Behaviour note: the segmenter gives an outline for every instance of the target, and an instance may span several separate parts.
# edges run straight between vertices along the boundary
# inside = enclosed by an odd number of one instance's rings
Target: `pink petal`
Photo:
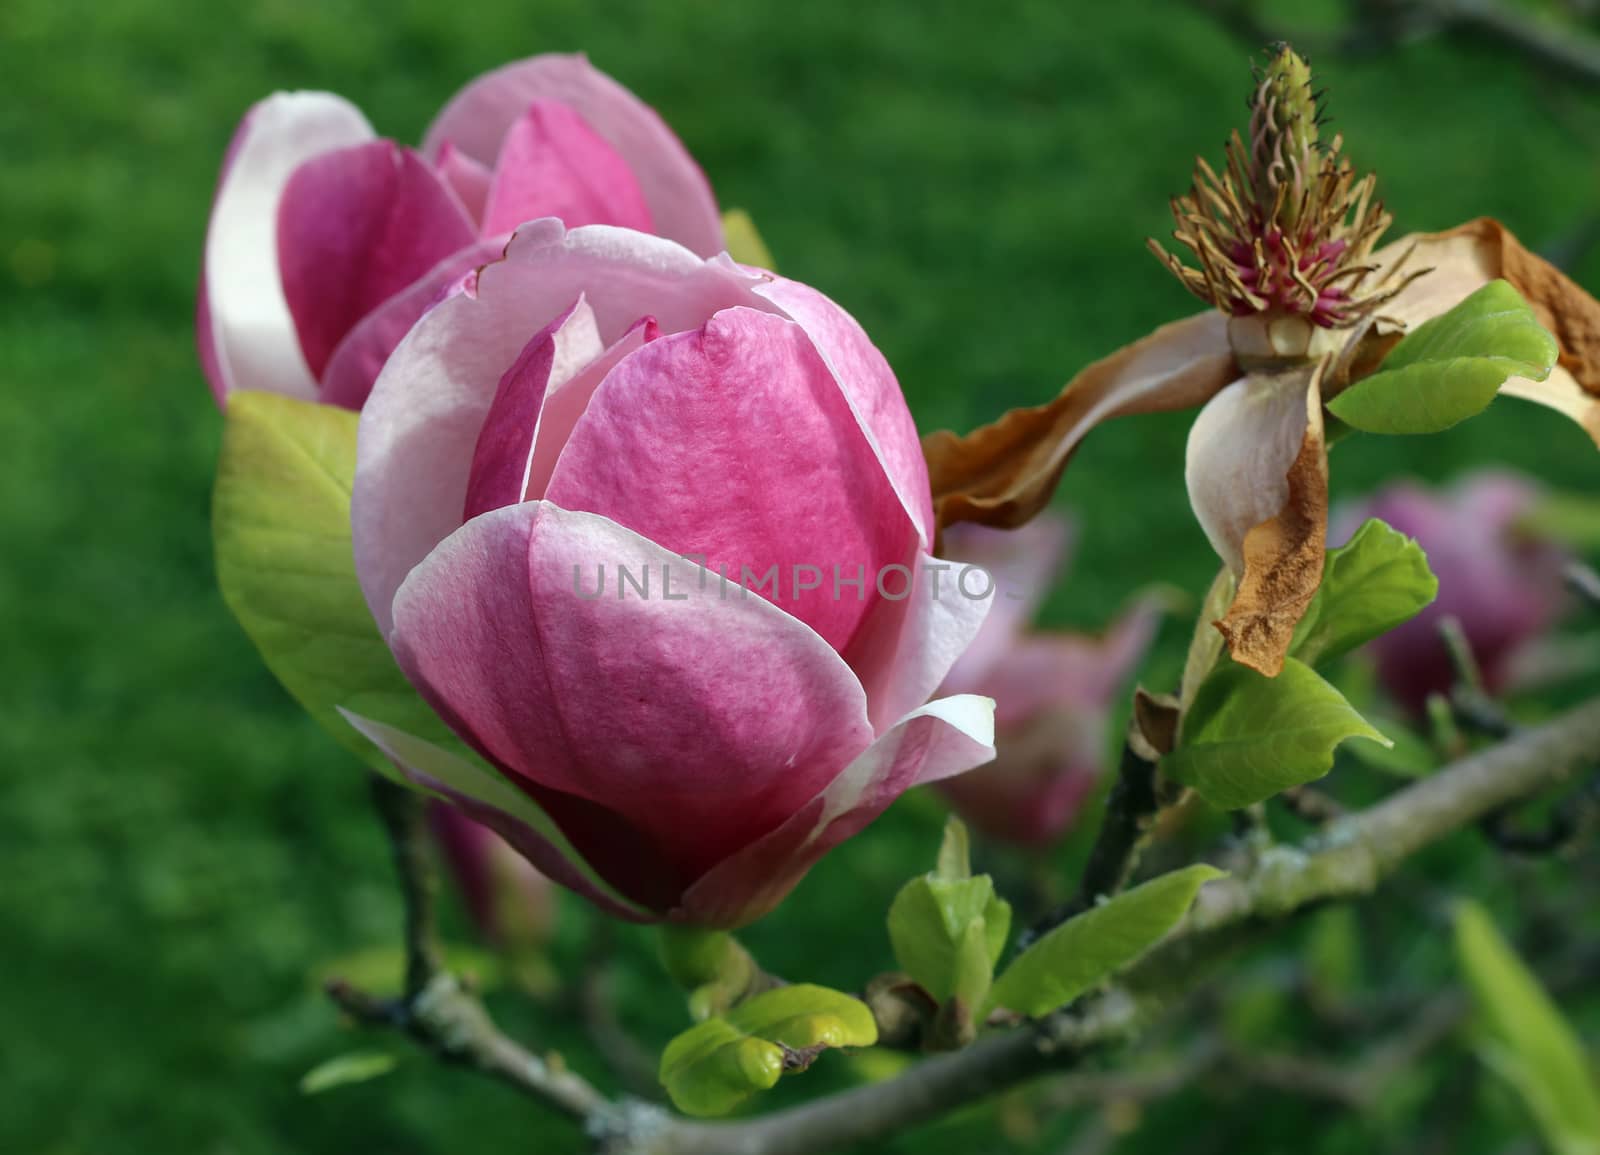
[[[524,500],[541,410],[548,391],[574,376],[603,353],[592,311],[581,296],[568,310],[534,336],[501,381],[479,435],[470,468],[463,521],[487,511]]]
[[[912,576],[907,587],[904,572],[887,572],[884,584],[891,596],[875,603],[842,655],[856,673],[868,695],[869,715],[876,732],[881,734],[927,700],[940,685],[963,652],[975,641],[995,600],[993,589],[981,575],[963,574],[963,567],[936,559],[923,552],[912,536],[912,549],[904,567]],[[908,596],[896,598],[905,589]]]
[[[278,93],[256,104],[244,117],[229,146],[219,179],[206,238],[197,309],[197,331],[202,364],[220,404],[232,389],[266,390],[308,398],[315,396],[315,381],[304,362],[279,277],[277,232],[279,201],[292,174],[305,160],[373,137],[372,129],[357,108],[335,95],[317,92]]]
[[[395,598],[394,651],[408,677],[448,722],[492,763],[543,787],[587,800],[630,824],[682,877],[691,878],[779,825],[827,785],[872,739],[861,688],[842,661],[808,629],[758,598],[723,593],[713,575],[599,516],[567,511],[545,502],[526,502],[482,514],[445,540],[408,578]],[[652,595],[617,594],[618,566],[651,583]],[[604,855],[631,851],[597,839],[585,855],[603,876],[610,877]],[[606,590],[593,597],[600,565],[610,572]],[[562,812],[546,807],[566,831]]]
[[[697,327],[721,307],[760,301],[747,291],[754,278],[721,263],[704,261],[674,243],[634,231],[596,225],[567,232],[558,221],[544,220],[517,232],[503,259],[484,268],[475,279],[475,292],[454,295],[427,312],[391,356],[362,413],[351,515],[358,576],[379,627],[388,634],[394,592],[411,568],[460,524],[473,451],[499,382],[530,339],[582,293],[593,308],[602,341],[615,342],[642,317],[655,316],[665,332]]]
[[[524,222],[543,217],[559,217],[569,228],[592,224],[607,224],[655,232],[645,198],[626,161],[569,106],[550,100],[535,101],[511,127],[501,147],[483,217],[482,232],[491,236],[509,232]]]
[[[976,640],[961,655],[944,683],[944,693],[979,692],[987,673],[1011,650],[1048,596],[1064,564],[1075,528],[1064,518],[1045,512],[1015,530],[999,530],[967,522],[945,528],[942,550],[957,566],[977,566],[995,583],[992,608]]]
[[[601,514],[680,554],[706,558],[705,565],[755,589],[765,574],[776,575],[759,593],[818,632],[836,651],[845,649],[869,612],[883,600],[877,580],[884,567],[908,557],[915,533],[828,368],[803,330],[791,321],[745,307],[716,313],[700,330],[664,337],[627,357],[606,377],[565,447],[546,494],[555,505]],[[838,576],[864,576],[862,589],[835,584]]]
[[[525,500],[543,498],[562,451],[595,392],[613,367],[635,350],[661,336],[654,318],[646,317],[634,324],[597,359],[570,378],[552,385],[546,394],[540,415],[536,440],[529,463],[524,493]]]
[[[773,302],[803,328],[834,375],[925,545],[933,543],[933,517],[929,478],[920,439],[895,376],[883,356],[852,316],[814,288],[775,276],[754,288],[757,294]]]
[[[448,256],[401,292],[392,296],[357,323],[335,349],[322,375],[321,402],[361,411],[386,360],[424,313],[461,287],[464,279],[474,270],[502,256],[504,243],[486,242],[469,246]]]
[[[992,701],[965,695],[935,701],[900,720],[859,756],[820,794],[776,830],[717,865],[689,889],[673,919],[699,925],[737,927],[755,920],[774,908],[828,850],[863,829],[906,789],[967,771],[993,758]]]
[[[311,373],[319,378],[337,344],[364,316],[477,238],[462,205],[420,156],[383,139],[326,153],[299,166],[285,187],[278,215],[278,253],[284,292]]]
[[[567,105],[622,157],[641,190],[656,232],[679,242],[702,256],[712,256],[724,248],[720,215],[706,179],[680,141],[653,110],[611,78],[593,68],[584,56],[545,54],[514,63],[479,77],[454,96],[429,128],[423,143],[424,154],[434,158],[447,140],[484,165],[494,165],[509,128],[535,101],[550,100]]]
[[[481,228],[483,222],[493,174],[489,167],[466,155],[446,141],[440,147],[435,163],[439,175],[456,196],[471,219]]]

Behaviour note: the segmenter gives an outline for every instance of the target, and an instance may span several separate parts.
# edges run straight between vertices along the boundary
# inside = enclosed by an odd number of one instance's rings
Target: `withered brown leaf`
[[[1027,522],[1047,503],[1074,449],[1094,425],[1115,417],[1200,406],[1238,375],[1226,334],[1226,318],[1214,310],[1162,326],[1150,335],[1082,369],[1050,403],[1013,410],[996,421],[962,436],[942,430],[922,439],[939,526],[969,521],[1008,529]]]

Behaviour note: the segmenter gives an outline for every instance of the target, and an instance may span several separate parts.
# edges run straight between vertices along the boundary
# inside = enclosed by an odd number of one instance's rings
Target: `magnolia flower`
[[[498,805],[440,780],[445,754],[413,736],[346,714],[421,784],[497,831],[546,874],[623,917],[736,927],[770,910],[826,850],[862,828],[905,789],[968,769],[992,757],[992,701],[968,694],[925,703],[976,632],[988,604],[932,562],[933,512],[915,429],[893,373],[855,321],[816,290],[634,231],[543,220],[520,229],[500,259],[422,317],[389,359],[361,416],[351,514],[357,575],[380,631],[419,693],[512,787]]]
[[[994,605],[978,636],[947,676],[941,693],[979,693],[996,699],[996,759],[987,766],[941,783],[939,788],[964,818],[990,836],[1028,846],[1048,845],[1069,828],[1096,785],[1105,759],[1108,717],[1116,695],[1153,640],[1161,611],[1153,600],[1141,600],[1100,638],[1065,632],[1029,631],[1028,626],[1063,565],[1071,534],[1067,522],[1047,514],[1012,532],[971,525],[950,527],[942,548],[953,559],[982,566],[998,586]]]
[[[475,926],[486,941],[499,948],[515,951],[538,946],[549,937],[555,914],[555,896],[550,882],[498,835],[447,804],[435,803],[428,808],[428,822]]]
[[[1555,543],[1530,535],[1518,526],[1541,496],[1537,485],[1515,473],[1486,470],[1465,476],[1445,490],[1431,491],[1411,482],[1391,485],[1340,518],[1341,528],[1349,531],[1373,516],[1419,541],[1440,584],[1437,599],[1416,617],[1375,640],[1370,646],[1382,684],[1399,701],[1420,714],[1430,694],[1448,692],[1456,678],[1450,656],[1437,628],[1441,619],[1449,615],[1458,619],[1490,693],[1507,689],[1526,646],[1546,631],[1558,617],[1564,601],[1562,570],[1569,555]]]
[[[1248,145],[1235,133],[1221,176],[1200,160],[1192,192],[1174,202],[1178,241],[1193,251],[1200,268],[1192,270],[1151,242],[1186,287],[1216,308],[1173,323],[1081,371],[1053,402],[1015,412],[964,437],[936,432],[924,442],[941,526],[965,521],[1004,526],[1020,525],[1044,506],[1078,443],[1097,423],[1124,415],[1203,406],[1190,432],[1185,473],[1190,500],[1207,537],[1238,583],[1231,606],[1218,624],[1236,660],[1272,676],[1281,670],[1294,630],[1321,581],[1327,522],[1327,447],[1323,404],[1375,370],[1403,331],[1445,312],[1488,283],[1503,278],[1521,294],[1560,343],[1560,363],[1541,381],[1512,376],[1499,389],[1567,413],[1600,444],[1600,305],[1492,220],[1481,219],[1446,232],[1418,235],[1375,249],[1390,217],[1373,200],[1373,177],[1357,180],[1338,139],[1322,147],[1305,64],[1285,47],[1268,66],[1254,95]]]
[[[235,389],[268,390],[359,410],[389,352],[422,314],[475,268],[497,257],[511,231],[525,221],[553,215],[570,225],[612,224],[664,235],[707,257],[725,247],[716,204],[701,170],[655,112],[581,56],[539,55],[475,79],[447,103],[424,136],[420,152],[378,137],[358,108],[325,92],[277,93],[252,107],[237,129],[222,166],[207,234],[196,313],[200,360],[220,404]]]

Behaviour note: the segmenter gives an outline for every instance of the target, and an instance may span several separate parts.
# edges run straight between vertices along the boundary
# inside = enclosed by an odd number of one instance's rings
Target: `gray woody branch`
[[[1025,1026],[983,1038],[963,1051],[928,1059],[895,1079],[854,1089],[747,1121],[695,1122],[640,1103],[611,1103],[580,1078],[536,1057],[501,1034],[479,1005],[447,975],[438,973],[417,998],[378,1004],[347,990],[334,996],[360,1019],[398,1027],[445,1056],[472,1064],[584,1121],[604,1155],[815,1155],[899,1132],[1051,1071],[1069,1069],[1083,1054],[1136,1033],[1240,939],[1308,905],[1368,895],[1407,857],[1506,805],[1556,786],[1600,754],[1600,698],[1540,726],[1519,732],[1501,744],[1472,754],[1366,810],[1333,820],[1300,848],[1271,848],[1250,874],[1210,882],[1176,932],[1103,994]]]

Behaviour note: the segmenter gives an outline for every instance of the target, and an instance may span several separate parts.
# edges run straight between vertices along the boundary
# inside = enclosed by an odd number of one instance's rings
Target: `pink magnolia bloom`
[[[476,928],[487,942],[506,949],[534,946],[549,936],[555,913],[555,897],[549,880],[496,833],[448,805],[439,802],[428,809],[428,822]]]
[[[891,369],[854,320],[816,290],[639,232],[596,225],[569,230],[547,218],[519,230],[504,254],[422,318],[389,359],[361,416],[351,515],[357,572],[370,607],[401,668],[442,718],[552,823],[542,831],[502,806],[443,789],[553,878],[622,916],[737,927],[770,910],[826,850],[862,828],[906,788],[968,769],[991,757],[992,701],[965,694],[925,704],[979,626],[988,602],[966,597],[931,569],[932,508],[918,436]],[[413,737],[347,714],[418,781],[440,788],[424,763],[442,753]]]
[[[1073,822],[1098,781],[1106,756],[1108,718],[1116,696],[1154,638],[1161,610],[1153,600],[1140,600],[1100,638],[1065,632],[1029,631],[1030,623],[1063,566],[1072,536],[1067,522],[1046,514],[1014,531],[999,531],[967,523],[946,529],[945,550],[953,559],[982,566],[996,582],[995,604],[973,644],[954,665],[941,690],[945,693],[973,692],[996,699],[996,760],[983,768],[940,784],[940,789],[964,818],[989,836],[1027,846],[1043,846],[1057,839]]]
[[[705,257],[725,247],[716,203],[701,171],[658,114],[579,55],[541,55],[503,67],[471,82],[446,105],[426,133],[420,152],[377,137],[360,110],[336,95],[320,92],[277,93],[251,107],[238,128],[223,161],[206,240],[196,315],[200,360],[220,404],[233,389],[266,390],[359,409],[386,357],[421,314],[475,268],[498,256],[509,233],[526,220],[553,215],[570,225],[613,224],[666,235]]]
[[[1435,492],[1414,483],[1391,484],[1345,516],[1347,535],[1366,518],[1378,518],[1419,541],[1440,584],[1437,599],[1417,616],[1370,644],[1383,687],[1411,710],[1421,713],[1430,694],[1448,692],[1455,678],[1448,652],[1437,631],[1441,618],[1457,617],[1491,693],[1507,688],[1519,653],[1552,625],[1565,601],[1561,573],[1568,554],[1551,542],[1529,536],[1516,525],[1538,499],[1539,489],[1530,480],[1509,471],[1483,470],[1466,475],[1449,487]]]

